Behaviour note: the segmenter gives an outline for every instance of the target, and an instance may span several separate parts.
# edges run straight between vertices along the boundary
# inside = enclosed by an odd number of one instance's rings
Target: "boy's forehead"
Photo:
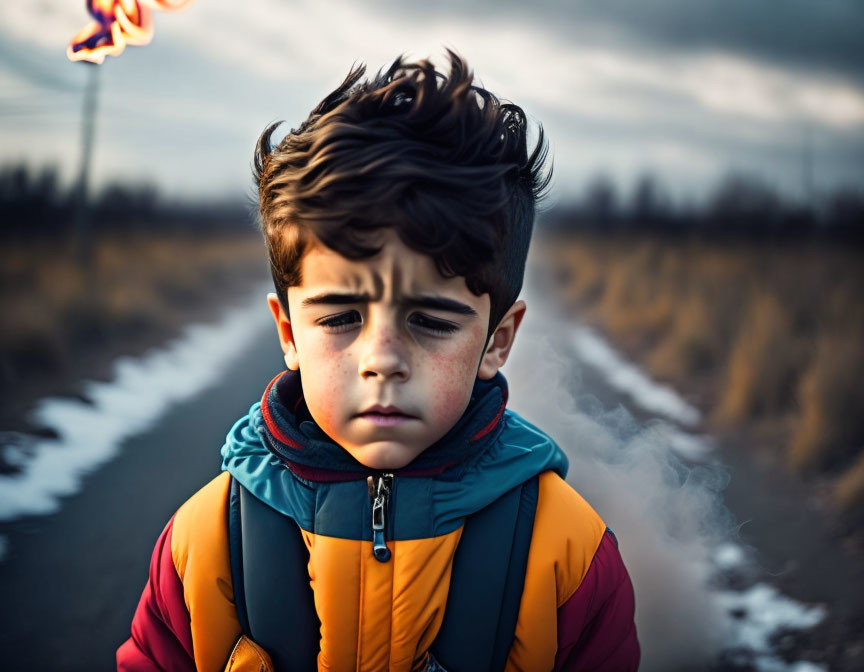
[[[310,290],[318,288],[345,289],[358,292],[365,292],[377,297],[391,293],[397,295],[406,294],[410,295],[436,293],[467,295],[479,300],[468,288],[464,276],[444,277],[438,269],[432,257],[412,249],[404,244],[395,232],[389,231],[381,235],[381,251],[374,256],[362,259],[350,259],[316,241],[308,247],[301,262],[301,282],[297,289]]]

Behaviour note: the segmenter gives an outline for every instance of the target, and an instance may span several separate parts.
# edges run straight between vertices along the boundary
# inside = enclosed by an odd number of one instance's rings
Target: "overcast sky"
[[[864,186],[864,4],[856,0],[709,0],[583,0],[547,0],[531,4],[509,0],[413,2],[396,1],[195,0],[184,12],[155,14],[155,36],[151,45],[129,48],[100,67],[100,93],[93,172],[96,187],[110,180],[147,180],[171,196],[220,196],[249,194],[251,153],[257,136],[270,121],[282,119],[294,127],[345,75],[354,61],[366,62],[371,75],[401,53],[442,63],[445,45],[463,54],[484,87],[520,105],[548,131],[555,168],[553,203],[581,190],[589,178],[601,172],[616,178],[625,194],[643,171],[655,171],[675,196],[698,198],[729,170],[747,171],[794,196],[803,193],[804,155],[810,154],[814,185],[819,194],[841,185]],[[59,163],[67,180],[75,174],[80,154],[81,102],[88,66],[66,60],[67,42],[89,21],[82,0],[11,1],[0,4],[0,164],[24,159],[36,166]]]

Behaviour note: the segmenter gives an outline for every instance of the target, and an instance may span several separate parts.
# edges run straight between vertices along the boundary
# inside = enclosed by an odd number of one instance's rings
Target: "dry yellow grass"
[[[864,255],[860,250],[828,246],[772,246],[734,242],[720,244],[697,240],[671,240],[634,235],[606,237],[593,234],[577,234],[543,240],[539,245],[559,280],[560,300],[599,325],[617,342],[630,345],[641,340],[641,347],[634,348],[649,372],[685,387],[697,377],[711,382],[714,405],[706,409],[709,421],[717,430],[773,421],[792,428],[787,445],[778,445],[790,468],[807,471],[812,469],[847,470],[837,484],[837,498],[845,504],[864,500],[864,465],[849,466],[864,447],[864,308],[859,293],[864,284]]]
[[[266,278],[266,252],[260,236],[252,232],[247,234],[197,236],[173,234],[144,233],[103,237],[94,242],[92,262],[86,271],[77,265],[71,242],[26,242],[3,246],[0,252],[0,305],[4,318],[0,338],[4,383],[14,383],[14,379],[32,369],[49,369],[61,366],[81,344],[126,338],[141,330],[173,329],[194,317],[197,302],[212,305],[219,302],[219,293],[232,293],[232,285],[253,277]]]
[[[784,413],[792,402],[796,375],[806,355],[800,336],[792,328],[790,312],[781,304],[775,292],[760,288],[752,291],[747,300],[747,306],[741,320],[737,335],[732,342],[718,404],[713,410],[712,419],[725,426],[739,425],[749,420]]]
[[[864,379],[864,354],[862,348],[864,333],[850,334],[826,329],[820,333],[814,355],[801,380],[799,391],[801,409],[799,426],[787,449],[791,465],[800,470],[843,464],[854,453],[862,450],[864,446],[864,393],[861,386]]]
[[[666,299],[672,318],[666,331],[666,337],[661,340],[647,358],[646,364],[650,371],[662,378],[677,379],[710,369],[721,355],[726,345],[719,330],[712,323],[715,315],[705,298],[693,290],[686,293],[676,302],[670,292]]]

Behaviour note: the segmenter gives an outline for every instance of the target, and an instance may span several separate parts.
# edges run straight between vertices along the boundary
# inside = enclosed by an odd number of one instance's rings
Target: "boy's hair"
[[[288,310],[287,287],[301,284],[300,264],[311,234],[328,247],[350,259],[368,258],[380,250],[370,233],[382,227],[394,227],[405,245],[432,257],[443,277],[464,276],[469,290],[479,296],[488,291],[491,302],[489,336],[519,295],[537,206],[551,178],[551,169],[543,176],[548,147],[541,125],[534,150],[528,156],[524,110],[473,84],[473,74],[463,59],[447,48],[451,67],[448,79],[426,60],[404,64],[400,55],[386,71],[360,83],[366,65],[353,66],[345,80],[314,109],[306,120],[273,147],[270,139],[279,122],[267,126],[257,142],[253,172],[258,191],[261,222],[276,292],[284,310]]]

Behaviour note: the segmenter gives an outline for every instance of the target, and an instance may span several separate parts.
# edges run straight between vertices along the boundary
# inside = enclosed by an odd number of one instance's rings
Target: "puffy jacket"
[[[337,445],[315,424],[304,405],[299,374],[287,370],[274,378],[261,399],[232,428],[222,449],[224,471],[182,505],[160,535],[152,556],[149,577],[133,619],[130,638],[116,651],[119,670],[274,670],[268,653],[243,635],[234,604],[227,527],[230,473],[256,498],[297,522],[309,554],[309,576],[320,626],[319,670],[423,671],[430,665],[428,651],[444,620],[452,561],[466,516],[484,508],[507,491],[539,474],[538,499],[514,639],[505,670],[636,670],[640,650],[635,631],[633,589],[613,536],[597,513],[566,481],[567,457],[549,436],[506,407],[507,383],[500,373],[490,381],[477,381],[469,406],[455,427],[408,466],[394,471],[387,515],[386,544],[390,552],[387,562],[374,558],[371,508],[366,479],[372,473]]]

